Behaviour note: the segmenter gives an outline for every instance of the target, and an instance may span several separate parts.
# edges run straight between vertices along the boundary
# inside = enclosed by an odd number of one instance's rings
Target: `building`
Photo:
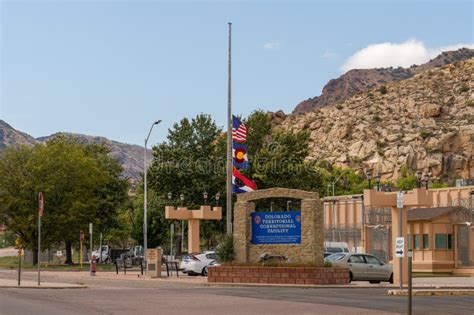
[[[473,200],[474,196],[474,186],[428,189],[429,202],[430,206],[409,208],[407,212],[407,241],[414,250],[413,271],[467,273],[474,273],[474,223],[470,225],[474,218]],[[385,261],[391,261],[393,257],[392,234],[392,216],[390,207],[383,207],[369,206],[363,199],[363,195],[350,195],[324,198],[325,228],[325,241],[347,242],[351,251],[371,253]],[[423,249],[423,237],[427,247]],[[414,241],[419,248],[415,248]],[[446,244],[445,248],[440,244]]]

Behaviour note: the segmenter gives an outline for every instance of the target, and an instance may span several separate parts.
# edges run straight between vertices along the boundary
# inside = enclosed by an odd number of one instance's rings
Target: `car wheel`
[[[369,283],[374,284],[378,284],[382,281],[378,281],[370,280]]]
[[[389,282],[391,284],[393,284],[393,272],[390,277]]]
[[[350,284],[353,280],[353,275],[351,271],[349,274],[349,282]]]
[[[197,276],[197,274],[193,272],[189,271],[188,270],[188,274],[187,272],[188,276]]]
[[[208,276],[208,267],[207,266],[203,268],[201,275],[204,276]]]

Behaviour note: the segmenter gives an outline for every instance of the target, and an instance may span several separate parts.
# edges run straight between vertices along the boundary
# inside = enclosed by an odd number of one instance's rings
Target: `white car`
[[[325,260],[330,262],[336,266],[347,268],[350,270],[350,281],[368,281],[371,283],[379,283],[382,281],[387,281],[393,284],[393,269],[392,265],[383,262],[374,256],[369,254],[349,253],[335,253],[325,258]]]
[[[208,266],[214,261],[215,261],[217,257],[215,251],[207,251],[197,254],[191,254],[183,256],[180,265],[180,269],[184,273],[188,274],[190,276],[198,275],[207,276],[208,270]]]

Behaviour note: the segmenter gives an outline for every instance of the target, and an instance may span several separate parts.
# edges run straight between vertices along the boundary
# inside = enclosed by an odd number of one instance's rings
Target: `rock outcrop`
[[[324,160],[340,166],[348,166],[363,170],[371,169],[376,172],[381,172],[384,179],[394,179],[398,177],[401,166],[406,165],[413,170],[431,171],[434,177],[443,180],[453,179],[457,177],[474,178],[474,163],[472,157],[474,150],[474,58],[440,67],[427,69],[416,74],[408,79],[385,85],[385,89],[376,88],[364,93],[359,93],[333,106],[324,107],[304,114],[286,116],[281,122],[282,113],[273,122],[274,128],[295,131],[304,129],[310,133],[310,159]]]

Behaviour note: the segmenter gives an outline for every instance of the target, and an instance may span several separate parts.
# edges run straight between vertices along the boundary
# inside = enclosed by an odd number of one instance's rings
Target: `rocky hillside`
[[[444,180],[460,177],[469,178],[474,177],[474,163],[472,158],[474,150],[474,58],[422,71],[405,80],[388,84],[383,88],[376,88],[364,93],[359,93],[333,106],[328,106],[300,115],[285,116],[281,111],[273,115],[274,129],[294,130],[306,130],[310,132],[311,141],[310,145],[311,159],[325,160],[341,166],[350,166],[357,169],[365,170],[369,169],[382,174],[384,179],[393,179],[398,177],[401,166],[406,164],[412,170],[432,171],[434,177]]]
[[[5,148],[8,146],[17,144],[28,145],[35,143],[36,141],[34,138],[25,133],[16,130],[3,120],[0,120],[0,150]]]
[[[463,48],[455,51],[444,52],[437,57],[422,65],[408,68],[401,68],[357,69],[351,70],[338,78],[330,80],[324,87],[320,96],[308,99],[298,104],[292,113],[305,113],[323,107],[336,104],[338,102],[345,100],[358,93],[365,92],[377,87],[409,78],[423,71],[446,65],[454,62],[468,59],[474,57],[474,49]]]
[[[124,169],[123,175],[132,181],[136,181],[140,179],[140,173],[143,172],[143,147],[136,145],[126,144],[101,137],[90,136],[70,133],[57,133],[46,137],[34,138],[25,133],[16,130],[2,120],[0,120],[0,150],[12,145],[22,144],[31,145],[37,143],[46,141],[59,135],[64,135],[72,137],[84,143],[92,143],[103,144],[111,149],[111,155],[117,159]],[[151,161],[152,155],[151,150],[147,150],[148,161]]]

